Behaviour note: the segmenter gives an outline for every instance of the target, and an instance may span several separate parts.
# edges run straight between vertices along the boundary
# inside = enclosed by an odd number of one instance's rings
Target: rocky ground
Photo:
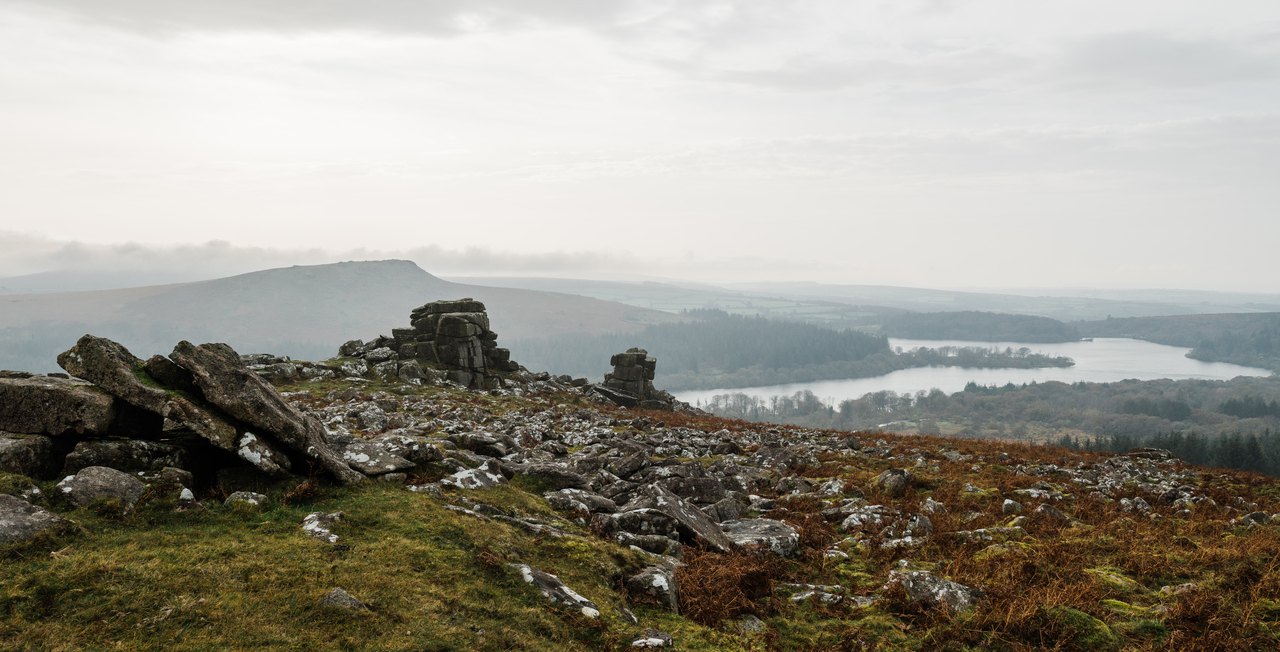
[[[180,391],[143,392],[151,384],[71,360],[105,392],[65,378],[9,378],[1,416],[25,434],[0,434],[0,538],[7,572],[0,580],[0,645],[9,648],[191,647],[373,647],[385,649],[579,649],[667,647],[696,649],[1277,649],[1280,634],[1280,484],[1268,477],[1191,468],[1154,449],[1107,457],[1016,444],[837,432],[726,421],[694,412],[619,408],[582,382],[520,372],[486,389],[467,389],[440,375],[371,374],[346,359],[323,365],[249,356],[241,373],[275,379],[279,386],[225,383],[235,370],[223,369]],[[14,399],[17,384],[48,386],[75,399],[57,411]],[[187,346],[171,358],[184,368],[212,369],[216,351]],[[165,427],[118,404],[124,394],[164,415]],[[256,415],[263,405],[274,405],[270,422]],[[152,437],[117,436],[129,427]]]

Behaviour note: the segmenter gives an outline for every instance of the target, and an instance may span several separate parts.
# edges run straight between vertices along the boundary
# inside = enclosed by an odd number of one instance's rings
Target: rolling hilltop
[[[489,305],[495,329],[508,339],[528,339],[574,333],[623,333],[680,319],[667,313],[591,298],[550,292],[460,284],[439,279],[408,261],[390,260],[279,268],[202,282],[86,292],[0,295],[0,368],[53,371],[55,354],[86,331],[110,337],[144,353],[165,350],[177,339],[226,342],[243,351],[262,351],[313,359],[329,358],[345,340],[388,333],[404,321],[404,307],[439,299],[471,296]]]

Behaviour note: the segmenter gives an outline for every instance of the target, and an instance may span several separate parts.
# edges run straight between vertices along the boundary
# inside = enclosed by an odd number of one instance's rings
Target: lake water
[[[1067,368],[1019,369],[1008,368],[982,369],[952,367],[931,367],[904,369],[877,377],[839,380],[829,380],[760,387],[675,392],[680,400],[696,405],[719,394],[740,393],[764,399],[808,390],[830,404],[884,390],[912,394],[937,388],[949,394],[960,391],[970,382],[986,385],[1021,384],[1046,381],[1079,382],[1113,382],[1129,379],[1204,379],[1225,380],[1240,376],[1270,376],[1269,370],[1224,363],[1199,361],[1185,357],[1188,349],[1123,338],[1099,338],[1089,341],[1048,344],[1006,342],[978,342],[947,340],[913,340],[890,338],[890,347],[906,350],[919,347],[968,346],[1005,349],[1026,347],[1037,353],[1073,358],[1075,366]]]

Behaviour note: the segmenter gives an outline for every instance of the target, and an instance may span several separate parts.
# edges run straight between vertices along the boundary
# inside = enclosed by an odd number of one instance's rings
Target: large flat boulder
[[[4,545],[28,541],[44,531],[59,527],[66,523],[63,519],[48,511],[33,505],[19,498],[0,493],[0,545]]]
[[[0,378],[0,430],[15,433],[60,436],[66,434],[104,434],[110,431],[116,412],[112,395],[81,381],[43,376],[33,376],[28,378]]]
[[[235,426],[214,412],[199,405],[176,390],[166,390],[148,373],[148,368],[168,376],[176,373],[177,365],[161,365],[155,360],[145,363],[122,345],[111,340],[86,334],[72,348],[58,356],[58,364],[70,374],[89,381],[129,404],[154,413],[179,426],[191,430],[220,449],[236,451],[237,431]]]
[[[238,354],[229,346],[222,343],[195,345],[183,340],[175,348],[169,358],[177,365],[191,373],[193,382],[208,402],[232,417],[248,425],[256,432],[267,434],[280,443],[318,462],[327,471],[342,483],[362,482],[364,476],[349,466],[329,445],[324,426],[315,417],[304,414],[285,401],[283,397],[261,377],[245,367]]]
[[[628,512],[642,510],[649,510],[663,514],[675,522],[682,542],[695,544],[723,552],[734,548],[734,542],[721,530],[720,526],[694,505],[659,485],[645,485],[638,490],[632,500],[619,510],[618,517]]]
[[[719,524],[728,538],[741,548],[770,551],[781,556],[789,556],[797,550],[800,536],[797,530],[785,522],[766,518],[731,520]]]

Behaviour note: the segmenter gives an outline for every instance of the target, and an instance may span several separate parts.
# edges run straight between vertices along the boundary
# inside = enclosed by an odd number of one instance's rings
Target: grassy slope
[[[564,521],[563,527],[582,536],[559,540],[444,509],[439,499],[374,482],[358,489],[326,488],[306,498],[258,514],[229,510],[211,501],[207,509],[178,512],[157,504],[120,519],[81,509],[67,513],[79,530],[0,552],[0,648],[6,649],[479,649],[592,650],[624,647],[639,628],[621,622],[619,579],[644,564],[642,558]],[[852,559],[836,562],[820,555],[839,536],[813,517],[817,501],[791,501],[782,517],[804,525],[806,554],[772,570],[772,579],[843,585],[854,594],[875,594],[901,558],[987,592],[979,609],[961,616],[921,612],[890,595],[875,607],[796,605],[778,598],[757,598],[750,608],[764,617],[769,631],[750,635],[647,608],[635,608],[643,624],[668,630],[682,649],[855,649],[864,643],[884,649],[1266,649],[1280,643],[1280,529],[1232,527],[1221,511],[1199,509],[1191,519],[1150,519],[1122,513],[1115,504],[1083,496],[1060,506],[1081,523],[1061,530],[1032,524],[1026,538],[998,550],[936,536],[912,552],[848,547]],[[949,512],[933,518],[939,532],[1000,525],[1002,495],[1040,480],[1014,472],[1016,463],[1074,464],[1100,457],[1014,444],[902,437],[888,441],[893,455],[826,456],[821,465],[800,471],[813,479],[839,477],[850,487],[866,487],[879,472],[919,453],[929,458],[906,497],[872,500],[914,511],[927,495],[947,504]],[[600,606],[605,618],[598,624],[550,606],[505,566],[508,562],[523,562],[553,573]],[[1198,483],[1222,505],[1240,496],[1269,512],[1280,511],[1280,483],[1260,476],[1204,472]],[[518,484],[462,494],[505,510],[555,518],[533,487]],[[304,536],[298,524],[309,511],[343,511],[339,549]],[[318,606],[324,592],[339,585],[373,606],[372,612],[352,614]],[[712,430],[753,428],[745,423],[650,413],[650,419]],[[522,410],[522,401],[469,393],[457,397],[459,403]],[[701,576],[742,563],[743,558],[706,556],[690,571]],[[707,591],[685,593],[686,613],[705,608],[719,596]],[[1197,588],[1179,595],[1162,595],[1161,587],[1195,581]],[[953,461],[937,454],[942,448],[976,457]],[[961,491],[970,482],[982,491]]]

